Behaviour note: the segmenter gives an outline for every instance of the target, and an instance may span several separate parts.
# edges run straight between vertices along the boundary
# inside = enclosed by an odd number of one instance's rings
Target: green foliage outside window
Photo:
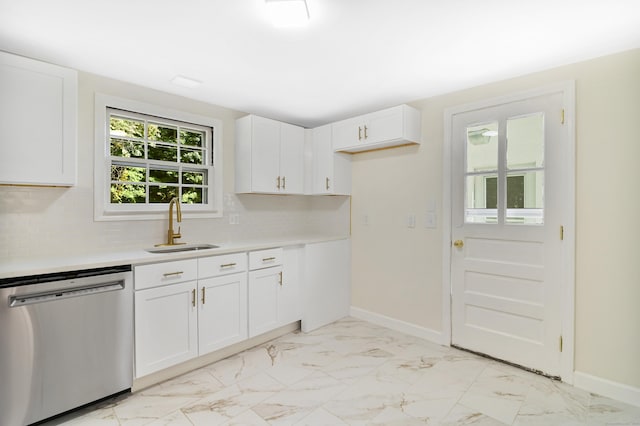
[[[111,115],[110,120],[110,144],[109,149],[111,157],[122,158],[122,162],[112,159],[111,172],[110,202],[115,204],[136,203],[167,203],[174,197],[179,196],[184,204],[201,204],[206,203],[207,169],[191,168],[204,165],[204,151],[207,147],[206,135],[204,131],[183,128],[178,125],[165,124]],[[127,159],[142,160],[142,165],[137,162],[127,162]]]

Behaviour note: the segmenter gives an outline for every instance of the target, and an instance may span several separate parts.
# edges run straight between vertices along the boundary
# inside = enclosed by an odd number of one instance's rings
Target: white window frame
[[[206,203],[198,205],[188,204],[182,204],[182,213],[185,218],[222,218],[222,193],[223,189],[222,180],[222,121],[217,119],[176,110],[142,102],[103,94],[95,93],[95,145],[94,168],[94,217],[96,221],[141,220],[166,219],[167,211],[167,205],[163,203],[159,204],[114,204],[110,203],[111,165],[111,159],[109,147],[109,109],[114,109],[188,123],[212,128],[211,145],[209,153],[213,155],[211,164],[207,166],[209,191]]]

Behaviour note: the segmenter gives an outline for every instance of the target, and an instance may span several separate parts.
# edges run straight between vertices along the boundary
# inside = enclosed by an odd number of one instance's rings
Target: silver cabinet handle
[[[330,181],[329,177],[326,177],[326,190],[329,190],[330,188]]]

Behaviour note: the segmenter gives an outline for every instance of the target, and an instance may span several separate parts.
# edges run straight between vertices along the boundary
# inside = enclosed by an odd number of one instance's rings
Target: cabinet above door
[[[332,124],[333,142],[333,149],[337,152],[347,152],[351,153],[411,144],[419,144],[421,140],[421,116],[420,111],[407,105],[401,105],[341,121]]]

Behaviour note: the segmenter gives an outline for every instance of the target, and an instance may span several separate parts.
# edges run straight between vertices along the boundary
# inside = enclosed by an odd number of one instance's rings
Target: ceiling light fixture
[[[274,26],[281,28],[288,27],[298,27],[306,25],[310,18],[306,0],[265,0],[269,17]]]
[[[194,88],[200,86],[203,82],[183,76],[177,75],[170,82],[176,85],[188,88]]]

